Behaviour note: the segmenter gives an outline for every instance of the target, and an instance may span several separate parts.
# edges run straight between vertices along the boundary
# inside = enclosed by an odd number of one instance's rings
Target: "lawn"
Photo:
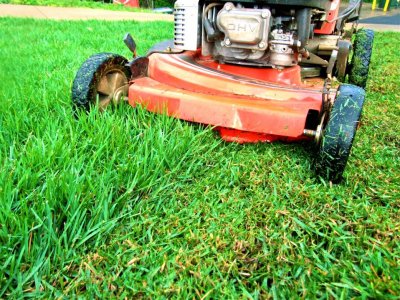
[[[66,7],[77,7],[98,8],[110,10],[116,10],[129,11],[140,12],[142,11],[147,12],[151,11],[144,6],[143,4],[141,8],[135,8],[127,6],[114,4],[110,1],[80,0],[0,0],[0,4],[4,3],[6,4],[29,5],[49,6]],[[164,7],[166,6],[173,7],[167,0],[154,0],[154,7]]]
[[[398,91],[400,76],[398,44],[400,33],[377,33],[363,122],[355,141],[343,184],[333,186],[315,179],[312,170],[313,147],[308,144],[288,144],[284,143],[240,145],[221,142],[215,132],[200,126],[148,113],[140,109],[122,106],[103,114],[93,111],[77,120],[73,118],[70,100],[70,87],[76,71],[84,60],[93,53],[107,51],[130,55],[121,40],[125,32],[132,32],[142,55],[153,43],[172,37],[172,23],[102,22],[98,21],[66,22],[4,18],[0,22],[0,253],[0,298],[41,297],[106,297],[197,298],[201,299],[232,298],[395,298],[400,295],[400,150],[399,137],[400,97]]]

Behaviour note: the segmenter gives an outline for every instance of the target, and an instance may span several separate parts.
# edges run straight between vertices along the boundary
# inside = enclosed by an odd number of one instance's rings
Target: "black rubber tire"
[[[373,46],[374,36],[374,31],[367,29],[361,29],[356,33],[353,48],[353,55],[349,71],[349,83],[361,87],[365,89],[367,83],[370,63],[371,59]]]
[[[126,67],[127,59],[117,54],[109,53],[98,53],[88,58],[82,65],[78,71],[73,82],[71,93],[73,107],[75,112],[79,110],[84,110],[89,111],[92,105],[96,103],[97,87],[100,81],[100,79],[112,70],[119,70],[124,73],[128,80],[130,79],[130,71],[128,67]]]
[[[323,132],[320,147],[315,162],[315,168],[316,174],[333,183],[338,183],[342,180],[342,176],[348,160],[353,142],[359,123],[365,98],[365,91],[361,88],[353,85],[343,84],[339,87],[336,99],[330,113],[329,119]]]

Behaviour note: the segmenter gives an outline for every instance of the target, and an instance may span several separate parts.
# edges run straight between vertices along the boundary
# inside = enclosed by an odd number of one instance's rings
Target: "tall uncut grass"
[[[140,109],[122,106],[102,114],[94,111],[77,119],[73,118],[70,102],[70,86],[76,71],[85,59],[95,52],[114,52],[130,56],[121,39],[126,31],[133,33],[142,54],[154,43],[172,37],[172,23],[98,22],[62,22],[3,18],[0,23],[0,297],[112,297],[243,298],[395,298],[400,295],[399,134],[400,99],[398,93],[400,52],[396,49],[400,34],[377,33],[363,122],[356,139],[343,184],[335,186],[315,180],[311,168],[313,149],[309,144],[272,144],[240,145],[223,143],[213,131],[200,126],[148,113]]]

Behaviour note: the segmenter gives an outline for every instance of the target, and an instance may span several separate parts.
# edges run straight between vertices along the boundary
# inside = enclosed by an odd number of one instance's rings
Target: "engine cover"
[[[222,46],[230,48],[235,48],[248,49],[262,51],[266,50],[268,47],[268,38],[271,14],[271,12],[267,9],[254,9],[236,8],[233,3],[228,2],[218,14],[217,19],[217,25],[220,31],[224,33],[225,37],[221,45]]]

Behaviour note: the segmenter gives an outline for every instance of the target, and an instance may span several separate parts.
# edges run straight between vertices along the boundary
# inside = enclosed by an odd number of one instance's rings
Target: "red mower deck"
[[[180,54],[163,54],[155,53],[150,55],[147,76],[132,80],[129,89],[129,103],[133,106],[140,104],[150,111],[157,113],[165,113],[171,116],[188,121],[237,130],[237,132],[222,130],[222,136],[231,141],[249,142],[281,140],[297,140],[305,138],[304,131],[307,117],[310,110],[320,112],[322,108],[322,95],[324,84],[324,79],[314,79],[308,83],[301,81],[300,67],[296,66],[282,70],[272,69],[254,68],[216,63],[209,58],[200,56],[200,51],[187,51]],[[333,97],[336,91],[330,90]],[[249,133],[257,133],[255,136]]]

